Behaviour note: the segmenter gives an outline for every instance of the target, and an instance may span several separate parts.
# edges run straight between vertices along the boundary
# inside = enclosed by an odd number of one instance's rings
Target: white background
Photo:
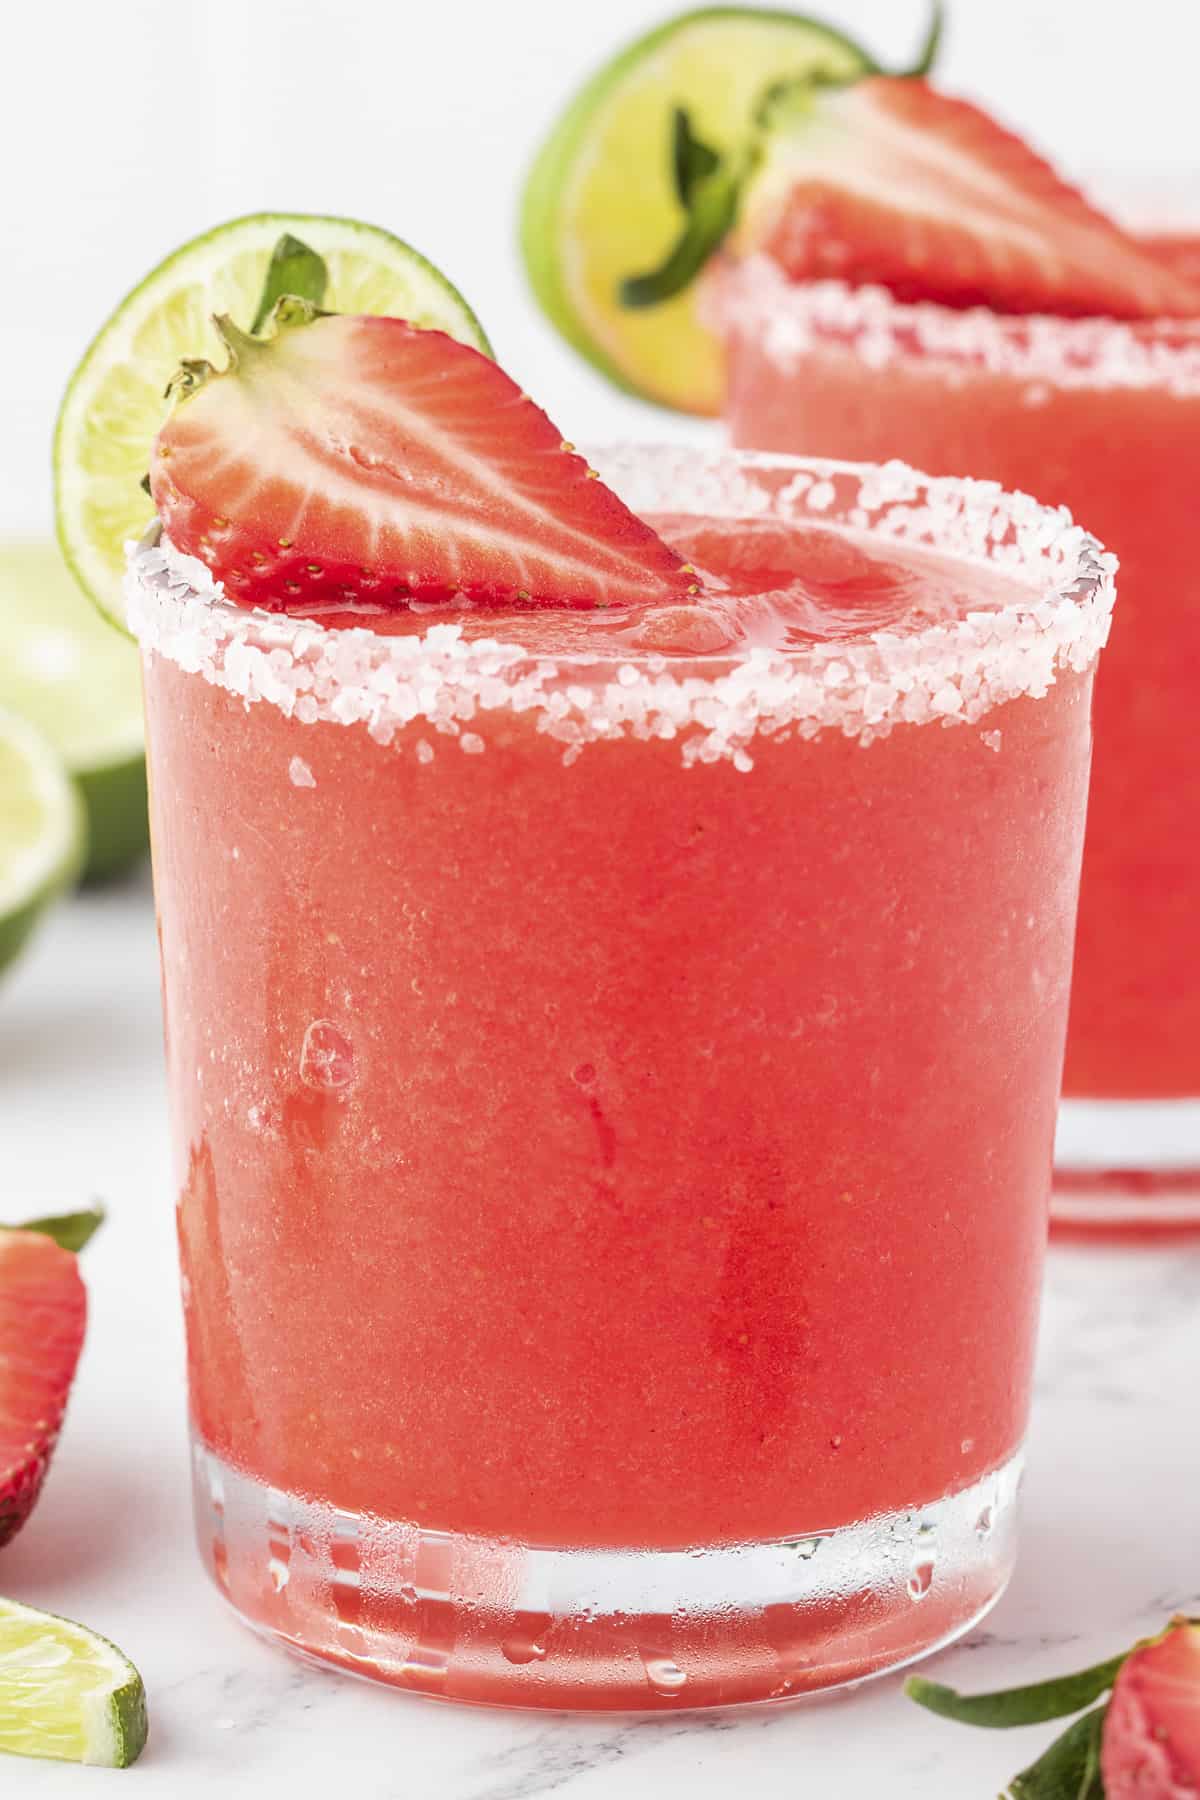
[[[49,521],[48,444],[53,417],[66,376],[104,315],[161,256],[195,233],[231,216],[262,209],[344,212],[384,224],[415,243],[457,280],[482,316],[502,361],[545,404],[572,440],[633,429],[678,433],[683,422],[622,400],[560,345],[529,302],[514,249],[513,215],[523,169],[565,95],[614,49],[673,10],[668,0],[222,0],[6,0],[0,31],[0,316],[3,348],[0,447],[0,530]],[[949,87],[984,100],[1073,172],[1200,168],[1195,86],[1200,63],[1200,7],[1192,0],[950,0],[952,18],[939,78]],[[905,63],[924,30],[925,0],[792,0],[832,18],[888,64]]]
[[[981,1800],[1046,1743],[1052,1732],[968,1733],[915,1713],[894,1682],[797,1712],[657,1721],[564,1721],[442,1710],[304,1669],[241,1632],[204,1581],[189,1541],[180,1342],[150,894],[146,874],[60,909],[0,993],[0,1210],[11,1219],[106,1198],[112,1217],[85,1259],[92,1304],[88,1343],[65,1435],[38,1515],[4,1553],[5,1592],[88,1620],[130,1651],[148,1679],[152,1746],[132,1781],[144,1800],[206,1800],[211,1794],[317,1800],[340,1784],[365,1800],[520,1800],[554,1791],[589,1800],[723,1799],[739,1787],[769,1800],[873,1800],[885,1787],[908,1800]],[[505,362],[574,439],[626,429],[685,430],[683,423],[620,399],[560,346],[529,303],[512,244],[520,173],[564,94],[612,48],[662,15],[642,0],[52,0],[0,0],[0,530],[49,522],[48,440],[62,384],[93,330],[124,292],[179,241],[227,217],[264,208],[355,213],[407,235],[457,279],[480,311]],[[984,1630],[937,1666],[942,1678],[984,1688],[1047,1675],[1109,1655],[1177,1610],[1200,1614],[1194,1522],[1200,1439],[1180,1426],[1179,1374],[1196,1367],[1200,1248],[1055,1251],[1039,1375],[1022,1562],[1012,1591]],[[1200,64],[1200,5],[1186,0],[957,0],[942,80],[987,101],[1074,171],[1200,167],[1194,88]],[[825,0],[828,10],[885,60],[904,61],[923,29],[923,0]],[[113,1791],[106,1772],[13,1763],[0,1787],[27,1800],[71,1800]]]

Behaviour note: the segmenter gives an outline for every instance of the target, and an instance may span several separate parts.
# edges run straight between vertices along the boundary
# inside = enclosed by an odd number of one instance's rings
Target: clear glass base
[[[1061,1226],[1106,1231],[1157,1231],[1200,1227],[1200,1100],[1122,1101],[1065,1099],[1061,1104],[1058,1123],[1052,1217]]]
[[[545,1548],[439,1531],[344,1511],[273,1489],[233,1469],[196,1441],[194,1494],[200,1549],[217,1585],[249,1625],[303,1656],[423,1694],[456,1701],[531,1708],[649,1711],[776,1701],[871,1676],[928,1654],[965,1632],[1000,1597],[1014,1558],[1020,1456],[949,1498],[826,1532],[760,1543],[654,1551]]]

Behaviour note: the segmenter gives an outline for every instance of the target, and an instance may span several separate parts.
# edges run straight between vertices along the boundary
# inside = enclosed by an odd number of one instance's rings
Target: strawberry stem
[[[926,35],[915,63],[909,68],[896,72],[900,77],[923,78],[929,74],[939,57],[944,33],[945,19],[943,0],[933,0],[932,11]]]
[[[263,341],[239,328],[228,314],[213,315],[213,323],[229,354],[229,371],[237,368],[243,359],[257,355],[264,349]]]

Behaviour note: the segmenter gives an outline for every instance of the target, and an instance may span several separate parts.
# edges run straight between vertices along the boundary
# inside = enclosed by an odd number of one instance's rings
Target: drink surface
[[[420,717],[387,734],[246,700],[151,650],[146,663],[155,852],[194,1421],[202,1441],[228,1463],[279,1489],[386,1518],[549,1545],[677,1546],[744,1542],[827,1528],[959,1490],[1010,1458],[1024,1434],[1089,746],[1090,668],[1062,668],[1046,693],[1022,693],[949,730],[936,717],[862,742],[829,728],[756,737],[752,757],[692,761],[660,727],[565,746],[553,727],[582,670],[568,653],[534,709],[507,703],[436,729]],[[809,645],[997,609],[1017,593],[1008,574],[891,543],[662,518],[717,592],[683,619],[681,653],[652,619],[648,679],[673,657],[720,680],[731,630]],[[467,633],[517,634],[534,660],[614,633],[623,663],[647,619],[523,615],[459,620]],[[423,622],[399,615],[376,623],[403,635]]]
[[[1122,326],[1105,320],[1019,320],[892,304],[883,296],[828,290],[810,297],[759,270],[744,270],[737,299],[731,298],[731,425],[735,442],[758,448],[850,457],[902,456],[943,474],[967,471],[1067,507],[1120,556],[1121,613],[1096,691],[1096,735],[1065,1078],[1067,1095],[1101,1099],[1166,1099],[1200,1095],[1200,982],[1189,977],[1200,876],[1200,840],[1192,826],[1200,806],[1200,764],[1193,727],[1200,648],[1200,612],[1192,602],[1191,549],[1196,533],[1192,470],[1200,447],[1200,326],[1190,322]],[[1198,265],[1197,240],[1179,237],[1171,258],[1189,271]]]
[[[585,610],[414,605],[391,610],[321,609],[295,614],[333,628],[360,626],[386,637],[419,637],[437,623],[451,622],[467,641],[496,638],[533,656],[644,659],[740,658],[753,649],[781,652],[864,638],[879,630],[909,635],[935,625],[949,625],[967,613],[998,612],[1033,597],[1026,582],[997,568],[942,555],[927,548],[873,542],[868,533],[820,525],[804,526],[767,519],[699,519],[683,514],[656,514],[646,520],[693,568],[696,592],[690,602]]]

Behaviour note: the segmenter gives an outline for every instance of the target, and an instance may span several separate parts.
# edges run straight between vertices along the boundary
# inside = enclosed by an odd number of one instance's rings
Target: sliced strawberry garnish
[[[1170,268],[1193,283],[1200,284],[1200,236],[1168,232],[1141,236],[1139,240],[1143,248],[1158,262]]]
[[[183,377],[185,396],[157,438],[151,466],[151,490],[167,535],[176,548],[203,558],[238,603],[296,611],[332,606],[384,606],[461,596],[482,604],[589,607],[654,602],[685,592],[690,579],[676,554],[588,470],[543,412],[490,359],[440,333],[382,317],[311,317],[293,308],[271,338],[258,341],[223,323],[231,364],[222,375],[191,364]]]
[[[1159,1638],[1138,1647],[1126,1658],[1117,1677],[1103,1727],[1101,1766],[1106,1800],[1194,1800],[1200,1793],[1200,1623],[1178,1620]]]
[[[57,1439],[83,1339],[86,1319],[86,1296],[75,1257],[40,1232],[0,1229],[0,1544],[6,1543],[25,1522],[38,1496]]]
[[[930,300],[957,307],[981,304],[1000,311],[1131,317],[1200,315],[1200,288],[1190,272],[1154,256],[1092,207],[1026,144],[974,105],[939,93],[923,80],[875,76],[846,87],[816,87],[801,92],[771,135],[763,172],[747,195],[736,239],[742,248],[764,248],[794,279],[835,278],[853,284],[880,284],[904,300]]]

